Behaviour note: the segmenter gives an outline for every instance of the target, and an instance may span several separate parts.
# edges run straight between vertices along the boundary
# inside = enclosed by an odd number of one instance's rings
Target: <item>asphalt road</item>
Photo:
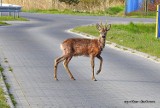
[[[15,22],[10,26],[0,27],[0,56],[1,61],[5,61],[7,58],[8,63],[3,62],[6,66],[10,66],[13,68],[13,72],[6,71],[5,74],[7,78],[7,82],[11,85],[11,93],[14,94],[15,98],[17,102],[17,108],[115,108],[113,107],[122,108],[133,108],[137,107],[152,108],[152,107],[157,108],[160,106],[160,64],[156,63],[152,61],[136,55],[106,47],[103,52],[102,56],[104,60],[102,71],[98,76],[96,75],[97,82],[91,80],[91,73],[90,58],[84,57],[77,57],[72,59],[69,66],[73,74],[77,81],[72,81],[69,77],[64,68],[62,64],[59,65],[58,72],[58,77],[59,81],[55,81],[53,78],[53,62],[55,58],[60,56],[62,52],[59,47],[60,44],[64,39],[74,37],[79,37],[76,35],[70,34],[64,31],[71,28],[76,26],[88,24],[94,24],[101,21],[105,22],[106,20],[110,23],[127,23],[131,21],[136,22],[155,22],[154,19],[121,18],[115,17],[81,16],[59,15],[33,14],[26,13],[22,13],[21,16],[31,19],[29,22]],[[95,70],[98,70],[99,62],[96,58],[96,66]]]

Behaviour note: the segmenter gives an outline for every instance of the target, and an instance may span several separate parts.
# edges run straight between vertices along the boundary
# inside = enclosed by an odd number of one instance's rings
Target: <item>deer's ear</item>
[[[101,30],[101,27],[97,22],[96,27],[98,30]]]
[[[106,26],[106,30],[109,31],[111,27],[111,24],[109,24]]]

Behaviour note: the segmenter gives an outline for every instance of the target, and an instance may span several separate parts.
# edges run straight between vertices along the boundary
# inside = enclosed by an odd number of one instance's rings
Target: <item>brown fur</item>
[[[63,49],[63,54],[66,55],[64,54],[69,54],[71,56],[82,56],[82,55],[86,56],[90,56],[91,55],[96,56],[101,53],[102,47],[100,47],[100,44],[98,39],[92,39],[76,38],[70,38],[72,39],[68,39],[64,41],[61,45],[62,51]]]
[[[106,35],[109,30],[111,26],[111,24],[108,29],[106,26],[104,28],[101,23],[101,27],[98,23],[97,25],[97,29],[98,29],[100,33],[100,37],[97,39],[93,39],[77,38],[73,38],[67,39],[61,44],[61,48],[63,52],[63,56],[60,57],[55,60],[54,71],[54,76],[55,80],[59,80],[57,78],[57,67],[60,62],[64,61],[64,66],[70,76],[71,79],[74,80],[75,80],[68,67],[68,63],[69,63],[73,56],[86,56],[91,58],[92,74],[92,80],[96,80],[94,76],[94,58],[97,57],[100,61],[100,66],[98,72],[97,70],[97,74],[99,74],[101,70],[102,66],[103,58],[100,56],[102,51],[105,46]]]

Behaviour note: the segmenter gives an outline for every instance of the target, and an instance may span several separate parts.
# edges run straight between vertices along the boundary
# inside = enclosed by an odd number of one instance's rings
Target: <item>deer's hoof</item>
[[[93,81],[98,81],[94,78],[92,78]]]
[[[99,69],[96,74],[97,76],[100,72],[100,71]]]
[[[98,81],[95,79],[93,79],[93,81]]]
[[[77,80],[73,77],[71,77],[71,80]]]
[[[58,81],[58,79],[56,78],[53,79],[56,81]]]

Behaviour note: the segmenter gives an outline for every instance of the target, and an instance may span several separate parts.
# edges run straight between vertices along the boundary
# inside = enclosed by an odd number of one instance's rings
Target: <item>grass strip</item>
[[[37,9],[33,10],[22,10],[25,12],[41,13],[54,14],[66,14],[75,15],[90,16],[90,15],[93,16],[99,16],[110,15],[114,15],[114,16],[118,15],[116,16],[120,15],[124,15],[124,8],[125,10],[124,6],[117,6],[115,7],[111,7],[107,9],[102,11],[103,10],[97,11],[91,11],[93,12],[89,11],[91,12],[84,10],[83,11],[75,10],[68,9],[60,10],[56,9],[44,10]]]
[[[156,12],[148,11],[147,14],[144,12],[139,11],[128,13],[130,14],[125,15],[125,6],[112,6],[114,7],[110,7],[104,10],[90,11],[82,10],[84,11],[77,10],[67,9],[61,10],[56,9],[42,10],[41,9],[23,10],[24,12],[39,13],[54,14],[66,14],[73,15],[88,16],[114,16],[129,17],[147,18],[155,18],[156,16]]]
[[[154,23],[150,24],[138,23],[132,23],[132,22],[128,24],[112,24],[111,30],[109,31],[107,35],[107,39],[108,41],[116,43],[120,45],[134,49],[141,52],[147,53],[151,55],[156,56],[159,58],[160,58],[160,40],[155,37],[156,24]],[[95,26],[96,25],[91,25],[93,26],[83,26],[74,28],[73,32],[74,31],[77,32],[81,32],[89,34],[95,36],[99,36],[99,33]]]
[[[10,108],[6,101],[6,99],[4,95],[6,94],[4,93],[2,88],[0,88],[0,108]]]
[[[0,16],[0,21],[28,21],[26,18],[20,17],[19,18],[17,17],[14,18],[13,16]]]
[[[0,108],[10,108],[6,101],[5,94],[2,88],[0,86]],[[0,72],[3,72],[4,70],[2,66],[0,64]]]
[[[2,92],[0,92],[0,108],[10,108],[10,107],[8,107],[9,106],[5,100],[6,100],[4,95],[6,94],[3,93]],[[17,103],[16,100],[15,100],[14,95],[9,92],[9,96],[10,96],[10,98],[14,106],[16,106]],[[3,74],[3,71],[4,71],[3,67],[0,65],[0,71],[2,73],[2,76],[4,80],[6,80],[6,76]],[[10,84],[4,81],[5,82],[5,84],[8,91],[10,90],[10,87],[11,87]],[[0,91],[2,89],[3,92],[3,89],[0,87]],[[4,98],[1,99],[1,95],[2,95],[2,98],[4,96]],[[4,105],[4,107],[1,106],[1,104]],[[3,103],[3,101],[5,101],[5,103]],[[2,103],[1,102],[2,101]],[[6,107],[5,107],[6,106]]]
[[[13,16],[0,16],[0,26],[2,26],[11,25],[3,21],[28,21],[26,18],[20,17],[19,18],[17,17],[14,18]]]
[[[2,26],[6,25],[10,25],[5,22],[1,22],[0,20],[0,26],[4,25]]]

